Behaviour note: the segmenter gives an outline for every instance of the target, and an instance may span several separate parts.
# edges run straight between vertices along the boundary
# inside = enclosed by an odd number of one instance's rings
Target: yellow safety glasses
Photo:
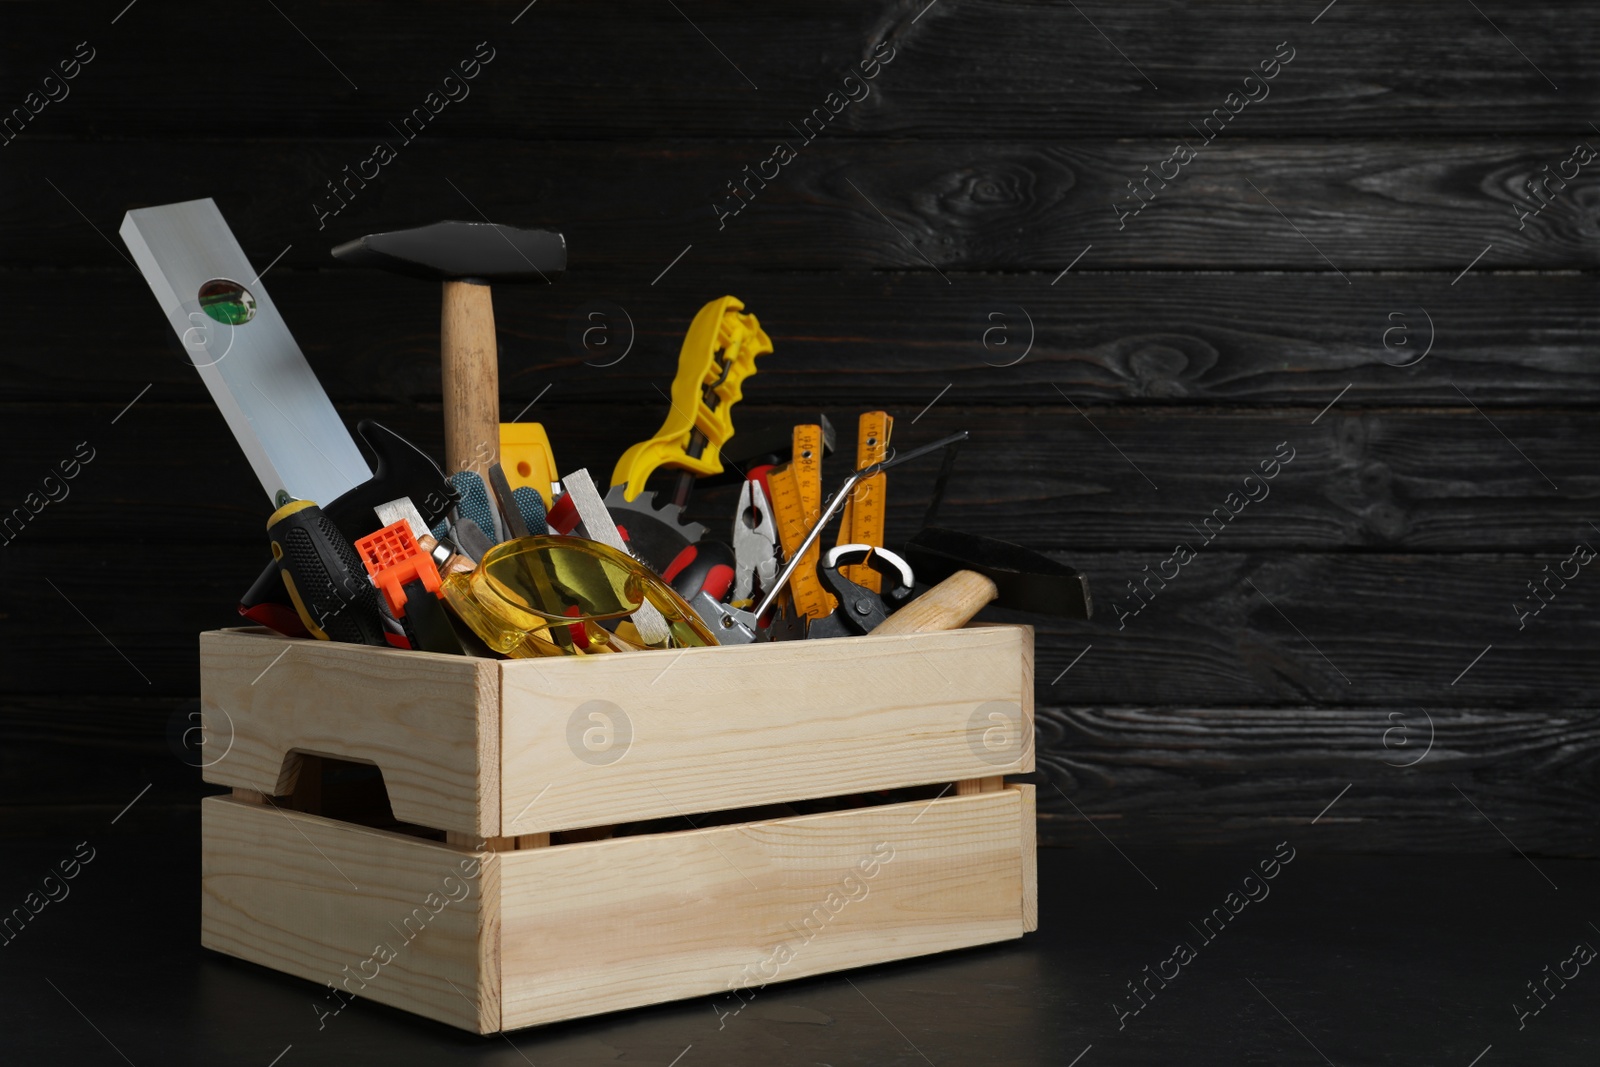
[[[536,535],[503,542],[487,552],[473,572],[447,575],[442,582],[447,601],[460,618],[495,651],[516,658],[623,651],[639,647],[693,647],[717,645],[717,640],[673,589],[637,560],[602,543],[575,537]],[[653,646],[644,645],[631,623],[621,623],[622,637],[597,624],[630,615],[648,601],[668,622],[669,642]]]

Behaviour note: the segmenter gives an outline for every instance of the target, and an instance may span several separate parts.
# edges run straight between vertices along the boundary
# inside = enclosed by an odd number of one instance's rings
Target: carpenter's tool
[[[981,536],[930,527],[921,531],[906,545],[906,555],[921,578],[940,583],[898,611],[872,632],[880,634],[914,633],[960,628],[991,600],[1013,609],[1060,617],[1088,619],[1092,616],[1092,602],[1086,577],[1070,567],[1021,546]]]
[[[419,513],[424,522],[440,522],[456,504],[457,493],[431,458],[402,436],[372,420],[362,420],[356,428],[375,469],[371,476],[320,508],[323,515],[337,527],[346,542],[352,542],[383,525],[374,521],[374,509],[389,501],[403,497],[420,502]],[[240,601],[240,614],[292,636],[303,636],[305,631],[287,624],[298,617],[284,608],[290,601],[275,563],[270,563]]]
[[[754,475],[757,468],[785,463],[791,458],[793,441],[793,424],[772,417],[753,414],[745,417],[746,423],[720,452],[725,466],[732,468],[719,475],[702,477],[696,484],[701,488],[736,483]],[[835,452],[837,445],[837,432],[826,414],[821,413],[817,422],[822,432],[822,453],[824,457]]]
[[[272,554],[283,576],[283,582],[306,630],[318,639],[386,646],[382,617],[375,592],[352,545],[313,502],[300,500],[286,503],[272,514],[267,525]]]
[[[820,511],[821,489],[822,429],[817,425],[799,425],[792,430],[793,460],[785,466],[772,469],[767,476],[785,560],[794,559]],[[822,618],[832,612],[837,603],[814,577],[819,549],[811,549],[794,574],[790,586],[795,608],[798,614],[808,619]]]
[[[713,600],[721,601],[732,587],[735,578],[736,556],[733,548],[721,542],[702,541],[685,549],[661,576],[688,602],[702,591],[709,593]]]
[[[725,543],[714,541],[703,541],[685,549],[663,576],[687,600],[700,590],[707,590],[720,600],[732,587],[735,575],[736,557],[732,548]]]
[[[546,431],[541,423],[500,423],[500,460],[512,489],[527,487],[539,493],[546,511],[554,500],[553,488],[559,477]]]
[[[863,635],[871,632],[888,618],[890,613],[911,598],[914,584],[913,570],[906,561],[893,552],[871,544],[847,544],[837,546],[826,553],[818,567],[819,579],[837,599],[838,605],[830,615],[810,623],[806,633],[808,639]],[[871,567],[876,574],[893,578],[890,588],[882,594],[845,576],[846,566],[854,568]]]
[[[481,475],[498,459],[500,445],[497,348],[490,282],[553,282],[566,268],[566,243],[560,232],[517,228],[489,223],[446,221],[420,227],[365,236],[333,248],[333,255],[343,261],[443,283],[441,350],[446,466],[451,472],[472,471]]]
[[[354,547],[369,576],[385,599],[391,614],[401,622],[412,648],[464,656],[465,652],[440,601],[442,594],[440,574],[432,557],[419,545],[409,520],[403,517],[384,528],[357,541]]]
[[[693,606],[722,644],[751,643],[760,637],[759,621],[772,608],[780,592],[794,577],[807,553],[816,543],[822,532],[842,508],[859,481],[881,471],[966,440],[969,434],[962,431],[893,457],[864,470],[853,472],[833,495],[794,551],[787,554],[787,562],[757,606],[749,612],[717,603],[703,593],[694,599]],[[794,621],[785,626],[785,636],[793,636]]]
[[[382,526],[387,527],[404,520],[413,537],[420,543],[421,539],[430,532],[428,526],[409,497],[401,497],[374,506],[374,512]]]
[[[623,529],[629,552],[660,574],[665,574],[675,560],[687,549],[700,542],[706,533],[706,527],[698,522],[684,522],[682,508],[672,503],[657,506],[658,493],[646,491],[631,501],[625,500],[622,486],[613,486],[603,500],[616,523]],[[551,524],[554,529],[557,524],[552,518]]]
[[[570,473],[563,478],[563,484],[580,517],[581,532],[589,539],[608,546],[626,555],[627,549],[586,468]],[[633,615],[635,625],[644,643],[651,646],[663,646],[670,641],[672,636],[665,619],[652,603],[645,601]]]
[[[841,522],[838,544],[865,544],[879,546],[883,544],[886,513],[886,475],[880,472],[861,482],[846,507]],[[885,411],[863,413],[859,420],[856,465],[858,470],[880,462],[887,457],[893,420]],[[866,564],[847,565],[842,572],[845,578],[874,591],[881,590],[881,574]]]
[[[275,508],[292,498],[332,502],[372,474],[316,378],[215,203],[210,198],[128,211],[119,232]]]
[[[653,436],[632,446],[619,458],[610,480],[614,493],[619,485],[622,498],[630,502],[640,495],[651,472],[663,465],[682,471],[672,501],[680,508],[686,503],[696,475],[714,475],[722,472],[721,450],[733,433],[731,410],[741,397],[743,381],[756,372],[755,359],[774,350],[754,315],[743,313],[744,303],[731,295],[708,302],[694,317],[682,345],[667,418]]]
[[[508,539],[530,536],[531,531],[523,516],[518,502],[514,497],[504,471],[497,461],[487,467],[488,483],[499,506],[499,513],[503,520],[503,527]],[[546,532],[541,521],[541,527],[537,532],[541,534]]]
[[[776,528],[772,513],[759,482],[748,479],[741,490],[733,523],[733,544],[736,560],[732,603],[738,607],[750,607],[758,578],[763,592],[771,586],[776,575]]]

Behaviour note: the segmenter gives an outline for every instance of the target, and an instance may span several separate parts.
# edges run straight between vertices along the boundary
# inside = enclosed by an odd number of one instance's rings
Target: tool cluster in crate
[[[899,452],[892,444],[894,420],[883,410],[861,413],[851,469],[828,494],[823,460],[836,444],[830,423],[758,427],[735,436],[732,411],[773,343],[739,299],[725,295],[704,305],[688,326],[662,427],[620,455],[603,495],[586,469],[561,471],[541,423],[498,423],[498,371],[490,283],[552,281],[566,268],[566,243],[559,233],[453,221],[359,238],[333,250],[342,261],[443,282],[442,365],[446,467],[394,432],[368,419],[357,426],[365,451],[350,437],[212,200],[131,211],[121,233],[273,502],[267,526],[271,560],[240,601],[240,614],[287,635],[467,655],[579,655],[941,629],[962,625],[990,600],[1029,611],[1088,619],[1092,607],[1083,575],[1036,552],[983,537],[934,528],[932,521],[965,431]],[[902,462],[943,459],[926,526],[898,551],[884,546],[888,470]],[[721,531],[683,519],[696,479],[726,476],[741,481],[734,511]]]

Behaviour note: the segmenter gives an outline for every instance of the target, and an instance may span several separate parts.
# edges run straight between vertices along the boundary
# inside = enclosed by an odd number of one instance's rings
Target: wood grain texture
[[[720,1014],[736,1010],[766,983],[1021,936],[1024,877],[1021,789],[1001,792],[535,850],[500,854],[503,891],[503,1022],[507,1029],[690,996],[714,996]]]
[[[1348,784],[1353,788],[1316,825],[1318,848],[1342,852],[1484,853],[1510,849],[1453,788],[1458,785],[1525,850],[1537,855],[1600,856],[1594,807],[1600,800],[1600,718],[1594,707],[1534,705],[1523,707],[1454,706],[1437,700],[1361,708],[1304,706],[1142,707],[1062,703],[1058,692],[1037,717],[1039,846],[1106,849],[1104,839],[1061,797],[1058,787],[1123,848],[1275,842],[1312,819]],[[0,766],[7,794],[0,806],[0,834],[67,837],[88,823],[115,818],[148,782],[154,786],[117,825],[160,827],[173,813],[192,809],[203,793],[198,774],[166,748],[162,727],[192,704],[180,699],[100,700],[55,696],[5,699]],[[67,759],[83,769],[82,777],[63,778],[56,769]],[[1435,745],[1413,768],[1430,734],[1424,711],[1433,718]]]
[[[1023,865],[1022,878],[1022,920],[1024,931],[1036,931],[1039,924],[1039,908],[1037,878],[1038,859],[1037,844],[1036,786],[1030,784],[1019,784],[1011,787],[1018,791],[1020,802],[1021,830],[1020,847]]]
[[[1141,214],[1122,218],[1141,203],[1129,186],[1172,155],[1176,139],[1132,139],[1087,143],[911,142],[894,147],[847,142],[807,147],[770,182],[736,202],[726,185],[773,153],[771,142],[643,142],[624,148],[590,142],[418,141],[332,222],[318,205],[328,177],[372,150],[368,142],[307,140],[263,150],[257,142],[145,141],[120,153],[116,185],[63,177],[54,191],[47,177],[92,174],[104,150],[95,143],[17,142],[6,149],[14,194],[0,220],[10,239],[0,251],[2,267],[117,267],[120,256],[83,220],[116,219],[130,205],[214,195],[245,250],[268,261],[291,244],[279,266],[330,268],[329,247],[353,236],[465,213],[460,195],[439,174],[473,174],[462,190],[485,215],[563,231],[575,261],[647,285],[692,244],[669,276],[678,291],[722,290],[728,270],[917,271],[930,300],[952,288],[936,271],[1038,271],[1056,275],[1093,244],[1074,270],[1431,270],[1456,275],[1493,244],[1476,271],[1593,268],[1600,260],[1597,180],[1581,172],[1548,208],[1522,226],[1519,213],[1532,204],[1524,183],[1571,155],[1573,140],[1269,142],[1221,137],[1212,143],[1167,186],[1151,184]],[[413,295],[422,283],[396,278],[393,292]],[[539,195],[530,201],[526,176],[539,173]],[[1352,284],[1334,274],[1328,287]],[[562,208],[593,203],[593,212]]]
[[[423,2],[386,4],[382,26],[373,26],[367,7],[345,0],[296,14],[293,26],[270,9],[238,13],[237,29],[260,47],[240,50],[214,72],[204,97],[193,92],[192,66],[171,43],[193,28],[181,10],[151,9],[117,22],[115,38],[72,84],[71,102],[48,107],[25,137],[155,136],[189,131],[214,120],[216,99],[229,106],[229,131],[262,135],[394,137],[389,127],[443,88],[463,98],[441,106],[426,136],[518,135],[533,139],[636,139],[667,129],[691,137],[775,136],[810,111],[882,40],[894,42],[895,57],[870,84],[871,96],[845,109],[830,125],[827,137],[1070,137],[1168,133],[1205,114],[1286,39],[1297,51],[1264,102],[1245,111],[1252,133],[1290,136],[1313,130],[1328,136],[1455,133],[1477,137],[1580,131],[1597,86],[1589,58],[1600,48],[1600,32],[1559,5],[1488,6],[1492,23],[1463,5],[1434,0],[1317,15],[1317,8],[1227,0],[1194,6],[1150,0],[1072,6],[999,0],[950,4],[828,2],[791,9],[699,2],[678,11],[642,0],[610,5],[543,4],[519,18],[526,1],[510,0],[447,12]],[[55,4],[8,4],[4,56],[20,101],[26,72],[44,73],[84,35],[83,19]],[[442,84],[483,38],[495,49],[495,58],[463,87]],[[698,24],[738,65],[730,67],[694,29]],[[317,42],[320,57],[293,28]]]
[[[1566,558],[1573,545],[1530,554],[1233,551],[1226,532],[1199,554],[1141,614],[1119,629],[1118,605],[1131,611],[1126,583],[1158,571],[1173,546],[1123,552],[1051,552],[1088,575],[1098,608],[1095,621],[1073,622],[987,609],[980,621],[1035,624],[1038,689],[1093,703],[1248,705],[1315,702],[1367,706],[1451,698],[1485,705],[1600,706],[1600,665],[1586,653],[1598,636],[1588,569],[1521,631],[1514,605],[1529,596],[1526,584]],[[38,613],[11,631],[12,651],[31,665],[7,680],[15,693],[48,694],[65,672],[75,672],[82,695],[190,694],[197,684],[194,638],[173,636],[230,623],[225,605],[238,589],[227,577],[239,550],[219,545],[195,548],[184,597],[149,603],[95,603],[94,569],[66,575],[55,569],[57,586],[75,602],[95,608],[94,623],[113,643],[108,645],[61,596],[36,579],[18,578],[13,594],[31,596]],[[43,562],[82,557],[62,548],[25,557]],[[1450,684],[1488,644],[1496,645],[1455,686]]]
[[[314,1002],[330,1013],[353,994],[477,1032],[499,1029],[498,972],[493,966],[493,910],[501,894],[495,854],[466,852],[402,835],[356,827],[310,815],[214,797],[203,800],[201,941],[203,946],[323,984],[335,984],[340,1000],[323,988]]]
[[[487,482],[487,469],[499,461],[499,363],[491,286],[470,281],[444,281],[441,315],[442,406],[445,441],[444,470],[451,473],[470,470]]]
[[[548,288],[501,287],[494,295],[501,356],[502,417],[509,419],[551,387],[530,414],[550,419],[558,457],[572,432],[559,414],[572,404],[607,404],[638,438],[657,428],[684,332],[706,284],[725,286],[745,300],[775,342],[775,355],[763,360],[734,421],[754,405],[826,405],[848,430],[864,400],[918,411],[949,384],[944,404],[1063,403],[1052,382],[1079,403],[1307,407],[1311,417],[1348,384],[1353,406],[1463,407],[1452,382],[1485,408],[1587,404],[1600,400],[1600,375],[1586,342],[1600,327],[1592,275],[1499,273],[1452,282],[1458,272],[1351,274],[1352,286],[1320,273],[1104,272],[1082,263],[1051,285],[1071,256],[1047,271],[952,275],[952,287],[917,273],[741,272],[736,281],[693,275],[688,257],[658,282],[614,269],[576,269]],[[144,388],[153,387],[119,425],[138,426],[175,405],[210,407],[210,400],[141,281],[115,261],[103,270],[0,271],[0,285],[24,307],[54,308],[67,292],[91,292],[102,313],[91,345],[52,314],[17,316],[0,350],[8,419],[15,405],[103,402],[107,421]],[[264,281],[323,385],[348,416],[371,404],[439,404],[439,318],[431,287],[412,280],[332,265],[325,271],[294,270],[280,262]],[[264,230],[249,250],[262,267],[281,249]],[[381,331],[349,313],[354,305],[382,314]],[[182,457],[190,465],[212,458],[192,448]]]
[[[500,700],[498,666],[494,661],[287,639],[266,631],[201,634],[200,686],[207,741],[205,781],[285,796],[293,790],[301,753],[373,763],[382,771],[394,817],[405,823],[492,838],[500,833]]]
[[[1371,407],[1371,393],[1334,386],[1306,408],[1193,410],[1072,404],[1048,386],[1022,407],[968,406],[954,389],[923,415],[909,441],[969,430],[938,521],[1050,551],[1074,553],[1133,548],[1170,549],[1174,538],[1186,536],[1280,451],[1294,457],[1266,486],[1267,497],[1246,507],[1217,544],[1242,550],[1550,553],[1570,546],[1597,519],[1593,501],[1600,492],[1600,440],[1583,408],[1472,408],[1476,392],[1448,391],[1454,406],[1426,411]],[[0,500],[18,507],[54,463],[87,437],[96,459],[1,550],[20,565],[17,580],[61,598],[31,576],[64,544],[93,538],[107,521],[134,532],[159,531],[195,555],[189,581],[167,591],[172,603],[147,607],[194,620],[191,631],[225,624],[232,605],[269,559],[261,529],[270,507],[219,414],[206,408],[149,408],[140,403],[113,428],[114,407],[0,408],[0,417],[37,449],[34,467],[14,463],[0,485]],[[626,442],[654,432],[658,406],[558,405],[548,397],[538,407],[562,469],[609,469]],[[887,505],[890,544],[901,543],[921,526],[939,465],[915,462],[896,469]],[[370,415],[438,455],[441,437],[438,411],[350,404],[343,413],[352,421]],[[727,487],[697,492],[690,513],[725,538],[737,491]],[[743,401],[735,425],[786,425],[817,410]],[[52,579],[71,597],[105,572],[106,556],[88,555]],[[73,616],[68,604],[40,602],[32,619]],[[913,418],[939,390],[895,410]],[[201,594],[197,585],[214,581],[224,588]],[[96,608],[122,615],[132,603]],[[844,468],[830,461],[830,479]]]
[[[995,599],[999,590],[991,579],[972,571],[958,571],[900,608],[873,631],[874,635],[886,636],[934,632],[958,628],[965,625],[984,607]]]
[[[578,659],[531,660],[502,664],[502,826],[511,834],[553,831],[1031,770],[1030,723],[999,747],[984,747],[985,708],[994,704],[1015,726],[1023,708],[1024,651],[1033,636],[1027,627],[993,627],[886,639],[852,638]]]
[[[1587,652],[1600,637],[1600,623],[1590,608],[1600,587],[1586,585],[1583,575],[1521,630],[1514,604],[1527,597],[1526,581],[1543,577],[1541,565],[1557,566],[1568,552],[1539,559],[1467,554],[1427,557],[1381,554],[1249,554],[1217,551],[1209,548],[1120,630],[1118,606],[1132,610],[1125,583],[1159,567],[1172,550],[1147,556],[1079,560],[1097,591],[1097,620],[1088,624],[1035,619],[1041,699],[1097,703],[1103,693],[1137,694],[1141,704],[1235,704],[1221,692],[1249,694],[1237,703],[1391,706],[1400,701],[1516,707],[1591,707],[1600,704],[1600,687],[1588,677]]]
[[[1175,843],[1267,842],[1287,835],[1335,851],[1512,852],[1504,836],[1532,855],[1600,856],[1600,831],[1593,814],[1600,797],[1600,731],[1593,706],[1551,710],[1532,702],[1527,708],[1452,707],[1446,701],[1463,699],[1443,689],[1436,700],[1401,707],[1144,708],[1086,705],[1041,707],[1039,715],[1039,833],[1046,842],[1104,849],[1102,832],[1121,845],[1152,849]]]

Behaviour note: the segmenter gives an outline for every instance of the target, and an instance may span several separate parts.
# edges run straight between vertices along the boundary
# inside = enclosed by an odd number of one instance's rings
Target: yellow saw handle
[[[755,359],[774,350],[755,315],[742,313],[744,305],[737,297],[725,296],[707,303],[694,317],[681,348],[677,373],[673,381],[670,412],[656,435],[632,445],[619,459],[611,477],[611,485],[625,485],[624,498],[632,502],[643,490],[648,477],[662,465],[704,476],[722,473],[720,449],[734,433],[730,410],[742,396],[742,382],[756,372]],[[705,442],[698,455],[690,453],[691,440],[697,432]]]

